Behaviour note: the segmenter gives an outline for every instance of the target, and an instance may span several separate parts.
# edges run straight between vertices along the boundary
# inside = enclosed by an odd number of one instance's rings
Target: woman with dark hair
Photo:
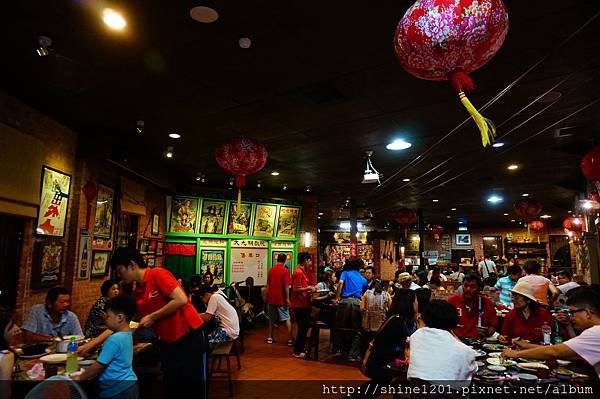
[[[9,398],[11,395],[11,382],[13,369],[16,359],[15,355],[11,348],[15,337],[20,333],[20,329],[14,323],[12,317],[12,313],[5,310],[0,310],[0,398]]]
[[[207,285],[207,286],[212,288],[215,286],[214,281],[214,276],[210,271],[206,271],[203,275],[202,277],[202,281],[203,285]]]
[[[391,305],[392,299],[387,292],[383,291],[382,283],[378,280],[373,282],[373,288],[366,291],[361,298],[360,308],[363,315],[363,329],[367,332],[373,333],[379,330],[379,329],[386,319],[389,306]]]
[[[119,286],[117,281],[113,280],[107,280],[102,283],[100,290],[101,292],[101,296],[92,306],[85,324],[84,331],[86,338],[94,338],[98,336],[107,329],[104,322],[105,309],[109,300],[119,295]]]
[[[432,291],[426,288],[422,288],[415,290],[416,298],[417,296],[418,306],[418,310],[419,314],[422,314],[425,308],[429,303],[431,299],[432,295]]]

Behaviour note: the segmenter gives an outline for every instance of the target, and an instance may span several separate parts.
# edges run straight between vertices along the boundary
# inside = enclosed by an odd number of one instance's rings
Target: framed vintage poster
[[[279,210],[278,226],[277,231],[277,238],[294,238],[296,237],[299,219],[299,208],[297,207],[281,206]]]
[[[93,251],[93,255],[91,275],[92,278],[101,278],[105,276],[108,272],[108,268],[111,252],[105,251]]]
[[[293,267],[293,251],[273,250],[272,253],[272,261],[271,265],[274,266],[278,263],[277,258],[279,254],[282,254],[286,256],[286,260],[284,264],[285,267],[293,271],[292,267]]]
[[[225,253],[225,249],[201,249],[200,254],[200,272],[202,275],[207,272],[210,272],[213,276],[214,280],[214,284],[220,285],[220,284],[224,283],[225,276],[224,275]]]
[[[164,241],[158,241],[156,245],[156,250],[155,255],[158,256],[162,256],[164,253]]]
[[[146,265],[151,268],[155,267],[156,263],[155,261],[155,257],[148,257],[146,260]]]
[[[140,253],[141,254],[145,254],[149,253],[150,244],[150,240],[148,239],[140,239],[138,245],[138,249]]]
[[[70,189],[71,176],[45,166],[42,169],[42,175],[40,205],[36,229],[36,234],[43,235],[60,237],[64,236]]]
[[[226,201],[220,201],[204,200],[202,206],[201,218],[199,232],[201,234],[223,234],[226,206]]]
[[[195,231],[198,208],[198,198],[177,197],[173,197],[171,211],[169,227],[169,231],[175,233],[194,233]]]
[[[113,215],[114,195],[114,191],[112,188],[99,184],[98,187],[98,191],[96,203],[96,207],[93,237],[97,237],[109,239],[111,236],[112,221]]]
[[[252,208],[252,204],[248,203],[241,203],[241,210],[238,210],[238,206],[237,202],[231,202],[229,208],[229,214],[228,223],[227,234],[233,234],[250,235],[250,224]]]
[[[160,217],[157,213],[153,213],[151,223],[152,223],[151,230],[151,234],[154,235],[159,235],[160,231],[159,227],[160,227],[159,223],[160,221]]]
[[[471,245],[471,234],[465,233],[457,233],[456,236],[456,245]]]
[[[275,229],[275,221],[277,209],[276,205],[267,205],[257,204],[256,207],[253,231],[253,236],[268,237],[272,237],[274,233]]]
[[[34,266],[32,272],[31,289],[37,289],[48,288],[58,285],[60,281],[62,266],[64,255],[64,243],[60,241],[47,240],[43,240],[34,243]]]
[[[89,279],[91,266],[91,262],[92,244],[91,239],[87,230],[81,228],[80,232],[79,249],[78,261],[77,266],[77,273],[76,278],[80,280],[84,280]]]

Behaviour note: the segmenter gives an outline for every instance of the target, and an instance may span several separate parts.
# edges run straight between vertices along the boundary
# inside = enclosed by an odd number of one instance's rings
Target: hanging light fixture
[[[36,49],[36,54],[40,57],[44,57],[49,55],[51,50],[52,40],[52,39],[46,36],[38,36],[38,46]]]
[[[380,179],[381,175],[379,173],[374,167],[371,161],[371,157],[374,151],[366,151],[367,158],[366,165],[362,182],[362,184],[378,183],[380,186]]]

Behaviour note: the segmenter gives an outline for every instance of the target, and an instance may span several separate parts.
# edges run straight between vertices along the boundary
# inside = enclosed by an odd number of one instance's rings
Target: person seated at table
[[[505,317],[502,328],[502,334],[497,339],[503,344],[510,344],[514,338],[520,338],[536,344],[543,344],[543,335],[541,331],[542,326],[546,323],[553,328],[554,321],[549,311],[539,305],[534,295],[534,289],[530,284],[524,281],[519,281],[511,291],[514,308]]]
[[[579,288],[566,300],[573,326],[582,333],[560,344],[552,345],[535,345],[522,341],[515,341],[520,350],[505,349],[502,355],[508,358],[527,358],[541,360],[561,359],[565,360],[582,358],[593,367],[600,379],[600,287],[597,283],[587,287]]]
[[[462,266],[454,266],[453,269],[453,273],[452,273],[448,276],[448,280],[451,281],[457,281],[462,284],[465,275],[464,270]]]
[[[482,282],[480,276],[475,273],[470,273],[463,279],[463,293],[454,295],[448,298],[448,302],[456,308],[459,316],[459,320],[458,324],[453,330],[457,337],[462,338],[478,338],[480,335],[487,336],[493,335],[498,326],[498,322],[495,309],[491,300],[481,295]]]
[[[432,295],[432,291],[430,289],[426,288],[420,288],[416,290],[415,289],[416,298],[417,296],[418,308],[419,318],[420,320],[420,315],[431,300]]]
[[[412,334],[410,338],[410,354],[408,372],[408,379],[416,379],[433,383],[442,381],[446,384],[458,389],[469,385],[472,375],[477,369],[475,361],[475,351],[460,341],[451,331],[456,328],[459,321],[459,315],[454,305],[442,300],[432,300],[424,310],[421,316],[425,326]]]
[[[522,275],[522,271],[521,267],[513,265],[508,267],[507,271],[509,275],[499,278],[494,287],[498,290],[499,294],[499,302],[503,305],[507,307],[512,307],[512,302],[511,291],[513,287],[517,284],[517,282]]]
[[[104,323],[106,305],[109,300],[119,295],[119,286],[116,280],[107,280],[102,283],[100,290],[102,295],[92,306],[84,326],[84,331],[86,338],[94,338],[98,336],[107,329]]]
[[[112,333],[106,340],[96,361],[78,377],[73,378],[77,380],[89,380],[99,376],[100,398],[123,399],[137,399],[139,392],[137,377],[132,368],[133,354],[133,339],[129,324],[136,311],[136,302],[132,297],[120,295],[111,299],[106,306],[106,326]]]
[[[540,304],[547,307],[552,306],[560,294],[560,292],[549,279],[540,275],[541,265],[535,260],[528,260],[525,264],[525,271],[527,275],[519,279],[528,282],[534,289],[536,298]],[[551,300],[548,299],[548,292],[551,292]]]
[[[207,306],[207,310],[199,316],[207,323],[215,319],[216,328],[208,333],[209,344],[214,345],[223,342],[235,340],[239,335],[240,330],[238,314],[233,306],[229,303],[228,299],[222,291],[204,284],[200,289],[199,294],[204,302]]]
[[[67,335],[83,335],[83,333],[77,316],[69,310],[71,297],[69,290],[63,287],[54,287],[49,290],[46,295],[45,304],[38,304],[32,306],[21,328],[24,334],[24,341],[28,343],[47,341],[51,340],[56,337],[61,337]]]
[[[427,279],[430,282],[432,278],[436,278],[440,280],[441,281],[446,281],[448,280],[446,276],[445,275],[441,273],[441,269],[437,266],[435,266],[428,272]]]
[[[11,398],[11,384],[7,382],[11,380],[16,359],[16,355],[11,348],[14,345],[16,336],[22,332],[14,322],[12,313],[7,310],[0,309],[0,398]]]
[[[557,287],[560,292],[556,302],[557,306],[564,306],[567,298],[566,295],[569,291],[580,286],[577,282],[573,281],[572,277],[572,273],[569,269],[560,270],[557,274]]]
[[[415,290],[421,287],[413,282],[411,275],[407,272],[403,272],[397,271],[395,277],[396,282],[395,287],[398,289],[402,288]]]
[[[440,292],[446,292],[445,288],[442,287],[442,283],[440,279],[435,277],[431,277],[433,278],[422,288],[427,288],[431,290],[433,295],[435,296],[435,293]]]

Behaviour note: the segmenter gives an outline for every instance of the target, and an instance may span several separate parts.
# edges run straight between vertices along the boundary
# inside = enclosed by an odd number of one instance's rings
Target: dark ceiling
[[[4,6],[2,90],[80,132],[81,152],[124,162],[141,174],[169,179],[181,191],[201,189],[194,183],[197,172],[205,173],[209,189],[225,188],[229,177],[214,163],[213,150],[224,138],[244,134],[260,140],[270,152],[266,169],[248,179],[252,188],[260,178],[266,192],[283,194],[281,187],[287,183],[289,193],[302,193],[309,184],[329,218],[336,218],[339,207],[349,196],[366,205],[382,223],[400,206],[423,209],[428,223],[450,224],[463,217],[469,224],[510,225],[512,203],[525,192],[542,202],[555,223],[568,213],[576,193],[586,189],[579,167],[580,157],[600,139],[600,5],[597,0],[506,0],[511,24],[506,43],[491,62],[472,75],[479,89],[469,97],[480,108],[507,87],[512,87],[483,113],[495,121],[504,147],[482,149],[475,127],[458,100],[450,85],[420,80],[406,73],[396,61],[392,43],[395,26],[412,1],[271,0],[221,1],[41,1],[19,0]],[[129,23],[124,33],[109,31],[100,20],[100,4],[121,10]],[[374,150],[373,164],[384,175],[382,187],[360,184],[367,150]],[[219,21],[204,25],[189,18],[190,7],[208,5],[220,12]],[[50,36],[53,42],[51,55],[41,58],[34,55],[38,35]],[[391,152],[384,147],[394,137],[403,137],[414,144],[408,151]],[[492,193],[501,194],[505,202],[491,207],[485,200]],[[545,102],[534,100],[551,89],[563,95]],[[175,158],[166,161],[162,156],[167,145],[175,145]],[[237,45],[239,37],[251,37],[252,47],[244,50]],[[143,137],[135,134],[135,122],[144,119],[146,128]],[[166,135],[174,130],[183,136],[175,142]],[[522,166],[517,172],[506,171],[509,162]],[[281,174],[275,178],[269,173],[276,168]]]

